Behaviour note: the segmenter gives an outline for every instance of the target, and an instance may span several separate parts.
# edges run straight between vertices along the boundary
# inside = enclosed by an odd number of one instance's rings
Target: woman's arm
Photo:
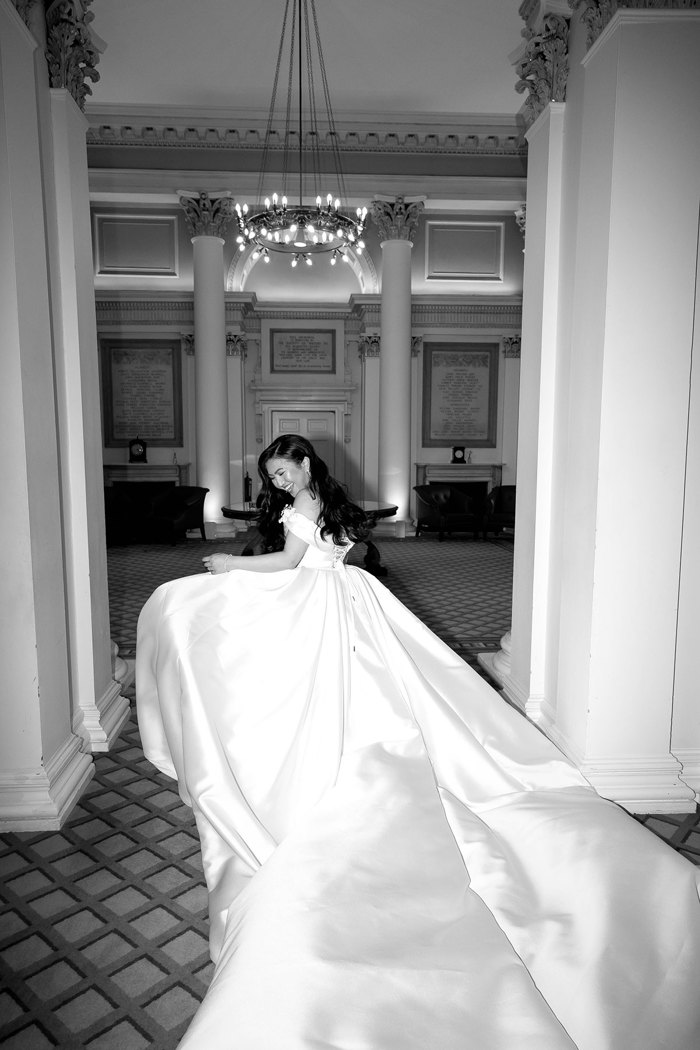
[[[309,544],[290,531],[286,532],[284,550],[253,556],[231,555],[216,553],[202,559],[207,570],[213,574],[219,574],[237,569],[260,572],[274,572],[297,567]],[[307,490],[298,494],[294,501],[294,509],[317,524],[320,507],[319,501],[312,499]]]

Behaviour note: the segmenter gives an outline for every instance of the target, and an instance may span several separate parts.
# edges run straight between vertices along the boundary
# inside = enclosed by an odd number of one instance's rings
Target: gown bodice
[[[280,517],[280,522],[284,525],[285,533],[290,530],[308,544],[299,566],[317,569],[335,569],[340,567],[353,545],[351,541],[341,545],[335,543],[331,536],[322,536],[320,524],[315,523],[297,511],[290,505],[284,509]]]

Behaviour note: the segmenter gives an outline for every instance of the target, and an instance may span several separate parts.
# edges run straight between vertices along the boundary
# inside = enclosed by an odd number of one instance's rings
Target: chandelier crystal
[[[316,255],[329,254],[332,266],[339,260],[349,261],[348,248],[361,255],[364,248],[362,237],[368,209],[358,207],[352,215],[343,210],[341,202],[347,198],[340,156],[340,148],[332,110],[314,0],[285,0],[284,16],[257,191],[258,206],[236,203],[235,212],[239,229],[237,240],[240,252],[252,248],[252,257],[269,263],[272,252],[289,255],[292,268],[301,263],[311,266]],[[286,60],[287,94],[283,137],[276,130],[278,84]],[[273,157],[281,155],[281,191],[262,199],[271,181],[270,169]],[[325,138],[319,129],[315,84],[321,82],[326,124]]]

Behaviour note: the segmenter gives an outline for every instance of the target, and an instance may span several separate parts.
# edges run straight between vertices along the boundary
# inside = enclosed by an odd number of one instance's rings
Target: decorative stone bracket
[[[94,15],[87,9],[93,0],[55,0],[46,7],[46,25],[47,43],[46,52],[51,88],[66,88],[80,107],[84,109],[86,96],[93,93],[86,80],[96,81],[100,79],[96,67],[99,61],[99,50],[90,28]]]
[[[568,57],[568,41],[569,23],[567,19],[558,14],[547,14],[544,18],[541,32],[531,36],[527,44],[525,56],[516,68],[519,78],[515,88],[518,93],[530,92],[524,106],[523,116],[527,125],[532,124],[550,102],[565,102],[569,68]]]

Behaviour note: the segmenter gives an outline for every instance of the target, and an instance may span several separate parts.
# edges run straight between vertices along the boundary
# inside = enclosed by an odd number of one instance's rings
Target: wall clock
[[[129,450],[129,463],[147,463],[146,453],[147,451],[146,442],[141,439],[137,436],[134,440],[130,441],[128,446]]]

